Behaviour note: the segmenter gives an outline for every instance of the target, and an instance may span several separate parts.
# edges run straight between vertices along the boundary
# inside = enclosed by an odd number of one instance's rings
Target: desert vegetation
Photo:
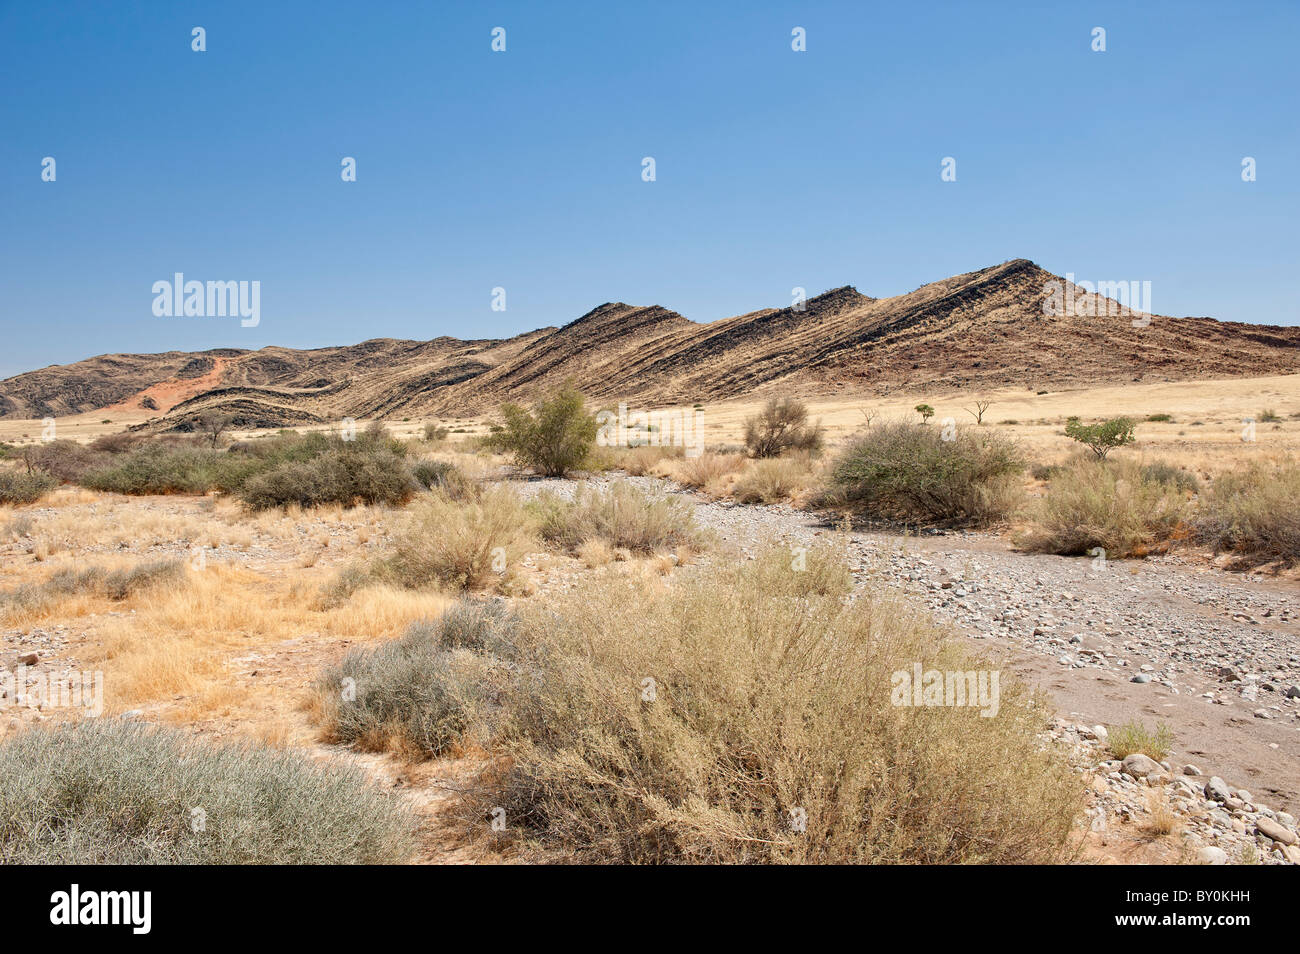
[[[995,430],[955,428],[947,435],[939,428],[904,422],[888,422],[870,425],[847,444],[830,470],[830,488],[822,503],[853,508],[874,517],[965,525],[985,525],[1007,518],[1021,502],[1024,461],[1015,443]]]
[[[1004,684],[999,715],[987,720],[971,709],[899,707],[890,703],[891,674],[920,660],[940,668],[986,667],[885,597],[869,596],[845,605],[847,575],[792,571],[789,552],[774,549],[752,563],[726,568],[668,589],[585,587],[567,597],[475,628],[482,636],[452,644],[461,624],[415,628],[395,646],[378,648],[323,675],[318,691],[327,735],[431,753],[467,743],[486,745],[495,758],[466,798],[470,817],[500,806],[519,847],[549,858],[612,862],[859,862],[1048,861],[1062,858],[1081,792],[1067,769],[1037,741],[1042,709],[1022,686]],[[344,701],[337,685],[353,671],[358,684],[371,683],[375,694]],[[821,564],[836,557],[820,551],[810,557]],[[796,808],[808,829],[790,825]]]
[[[489,447],[512,455],[517,465],[548,477],[560,477],[581,467],[590,457],[595,447],[597,428],[595,416],[587,410],[583,396],[572,388],[566,388],[539,402],[532,410],[513,403],[502,406],[503,426],[490,438]]]
[[[372,788],[355,769],[316,765],[302,756],[247,744],[213,745],[180,731],[109,719],[84,721],[72,727],[37,727],[0,741],[0,756],[6,768],[0,779],[0,861],[6,864],[371,864],[407,861],[413,851],[412,818],[400,804]]]
[[[823,430],[819,424],[810,424],[808,409],[805,403],[789,397],[779,398],[768,399],[759,413],[745,422],[744,442],[751,455],[756,458],[774,458],[791,451],[811,453],[821,450],[824,443]]]

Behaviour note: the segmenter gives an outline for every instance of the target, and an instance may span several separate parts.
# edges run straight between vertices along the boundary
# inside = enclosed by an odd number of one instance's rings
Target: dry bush
[[[885,519],[917,520],[955,525],[986,525],[1008,518],[1023,499],[1022,473],[1025,465],[1016,443],[995,430],[962,428],[946,429],[905,422],[887,422],[871,425],[849,442],[831,469],[829,491],[819,503],[830,505],[846,505]]]
[[[25,584],[0,592],[0,620],[11,623],[48,615],[73,600],[98,599],[122,601],[138,593],[164,586],[179,587],[186,579],[185,565],[180,559],[147,562],[129,568],[111,569],[100,566],[79,570],[65,568],[56,572],[45,582]]]
[[[745,467],[747,461],[741,454],[706,452],[694,458],[687,457],[667,462],[666,473],[671,479],[688,488],[695,489],[702,489],[728,475],[737,473]]]
[[[255,474],[243,481],[238,490],[241,499],[253,510],[263,510],[295,504],[304,508],[339,503],[347,506],[404,503],[412,497],[415,489],[414,479],[402,457],[385,448],[347,446],[349,442],[340,442],[340,447],[332,453],[324,453],[309,460],[284,462],[265,472]]]
[[[808,425],[808,407],[802,402],[789,397],[768,399],[760,413],[746,420],[744,440],[749,453],[756,458],[774,458],[790,451],[814,453],[822,448],[824,442],[821,424]]]
[[[536,542],[536,521],[513,490],[507,487],[488,489],[477,500],[460,504],[438,493],[415,505],[404,527],[398,531],[391,552],[371,569],[375,579],[409,588],[444,587],[453,590],[475,590],[509,585],[523,557]]]
[[[35,727],[0,742],[0,862],[7,864],[282,864],[371,864],[404,862],[413,854],[413,818],[395,799],[370,786],[358,770],[252,745],[215,745],[178,730],[166,730],[114,719],[85,720],[72,728]],[[195,807],[204,813],[200,829],[191,824]]]
[[[812,479],[812,467],[807,457],[791,457],[753,461],[740,473],[731,490],[736,500],[742,503],[753,503],[769,504],[787,500],[808,489]]]
[[[642,476],[652,473],[658,465],[667,460],[678,460],[684,458],[684,448],[677,446],[660,446],[646,445],[625,450],[615,457],[616,464],[630,476]]]
[[[1030,551],[1072,555],[1086,554],[1095,548],[1103,548],[1109,558],[1140,556],[1164,549],[1182,534],[1188,510],[1187,496],[1174,484],[1145,477],[1142,466],[1133,461],[1104,461],[1078,458],[1067,464],[1050,481],[1045,495],[1031,511],[1032,526],[1017,537],[1017,544]]]
[[[1289,565],[1300,560],[1300,463],[1289,460],[1275,464],[1255,463],[1243,471],[1222,474],[1213,481],[1207,494],[1202,498],[1200,511],[1195,522],[1195,532],[1198,539],[1220,551],[1236,553],[1244,562],[1261,563],[1279,560]]]
[[[692,506],[684,500],[659,492],[645,492],[624,481],[616,481],[603,488],[594,488],[584,483],[579,485],[571,501],[549,493],[539,495],[529,506],[538,514],[541,536],[546,542],[574,553],[588,540],[602,540],[612,548],[623,548],[640,554],[684,546],[698,548],[704,545],[704,536],[695,525]]]
[[[425,459],[417,462],[411,467],[412,476],[425,489],[438,491],[453,500],[462,501],[473,499],[480,491],[480,485],[468,476],[461,468],[451,461],[443,459]]]
[[[478,806],[501,806],[524,841],[581,861],[637,863],[688,862],[718,863],[1047,862],[1061,858],[1080,800],[1079,786],[1061,755],[1044,749],[1038,737],[1047,713],[1019,683],[1003,683],[998,715],[986,719],[969,707],[905,707],[891,704],[892,675],[920,661],[926,669],[959,670],[990,668],[889,597],[868,592],[847,605],[839,593],[818,594],[807,575],[790,569],[790,553],[778,549],[755,561],[670,587],[584,588],[545,608],[527,607],[508,655],[517,678],[506,692],[497,746],[508,758],[484,777]],[[791,811],[805,815],[807,831],[792,830]]]

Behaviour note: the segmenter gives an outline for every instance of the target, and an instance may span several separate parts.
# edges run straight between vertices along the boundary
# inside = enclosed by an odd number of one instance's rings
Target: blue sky
[[[605,300],[664,305],[702,322],[788,302],[795,285],[814,293],[847,283],[874,297],[903,293],[929,281],[1021,256],[1082,280],[1151,280],[1155,312],[1267,323],[1299,323],[1300,145],[1297,46],[1300,3],[651,3],[0,3],[0,328],[0,376],[102,353],[351,343],[373,337],[498,337],[569,321]],[[180,271],[189,279],[261,281],[261,321],[154,317],[152,285]],[[340,180],[341,157],[356,157],[357,182]],[[1242,157],[1257,159],[1257,182],[1241,181]],[[191,51],[192,27],[206,28],[207,52]],[[941,182],[940,161],[957,159],[957,181]],[[506,53],[491,52],[491,30],[506,28]],[[793,27],[806,28],[807,52],[791,51]],[[43,157],[56,158],[57,181],[41,181]],[[641,180],[642,157],[655,157],[657,181]],[[1106,53],[1091,50],[1093,27],[1106,28]],[[490,310],[495,286],[506,288],[507,311]]]

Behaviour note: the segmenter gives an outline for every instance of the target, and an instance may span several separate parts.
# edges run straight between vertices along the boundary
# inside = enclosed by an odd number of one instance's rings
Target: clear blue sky
[[[1300,322],[1299,3],[688,3],[28,3],[0,0],[0,376],[107,352],[351,343],[372,337],[499,337],[570,320],[605,300],[664,305],[700,322],[788,302],[794,285],[815,293],[846,283],[879,297],[1018,256],[1087,280],[1151,280],[1154,311],[1279,324]],[[188,279],[261,281],[261,325],[244,329],[236,319],[153,317],[151,284],[180,270]],[[357,158],[358,182],[340,181],[341,157]],[[957,158],[957,182],[940,182],[942,157]],[[1258,181],[1241,181],[1241,157],[1256,157]],[[207,52],[191,51],[191,27],[207,29]],[[506,287],[508,311],[490,310],[492,287]],[[57,182],[41,182],[42,157],[56,157]],[[656,158],[657,182],[641,181],[641,157]],[[507,52],[490,51],[494,26],[507,28]],[[1090,50],[1092,27],[1107,29],[1107,52]],[[807,52],[791,51],[791,28],[807,29]]]

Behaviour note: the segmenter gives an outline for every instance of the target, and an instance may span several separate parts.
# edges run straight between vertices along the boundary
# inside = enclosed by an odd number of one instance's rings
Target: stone
[[[1256,827],[1257,831],[1274,841],[1284,845],[1295,845],[1300,844],[1300,837],[1294,832],[1275,821],[1265,817],[1261,817],[1256,820]]]
[[[1207,782],[1204,788],[1205,797],[1211,801],[1224,802],[1230,797],[1230,792],[1226,783],[1219,777],[1213,775]]]
[[[1151,681],[1151,677],[1145,673],[1139,673],[1131,678],[1129,682],[1141,684],[1149,683]]]
[[[17,660],[18,664],[25,666],[32,666],[36,665],[39,659],[39,654],[36,652],[31,652],[19,656]]]
[[[1190,764],[1184,765],[1182,771],[1184,775],[1197,776],[1204,774],[1198,766],[1188,763]]]
[[[1209,865],[1226,865],[1228,860],[1227,854],[1223,849],[1213,846],[1206,846],[1199,849],[1197,854],[1199,863]]]
[[[1124,759],[1121,766],[1121,772],[1134,778],[1145,778],[1161,773],[1161,766],[1151,758],[1140,753],[1134,753]]]

